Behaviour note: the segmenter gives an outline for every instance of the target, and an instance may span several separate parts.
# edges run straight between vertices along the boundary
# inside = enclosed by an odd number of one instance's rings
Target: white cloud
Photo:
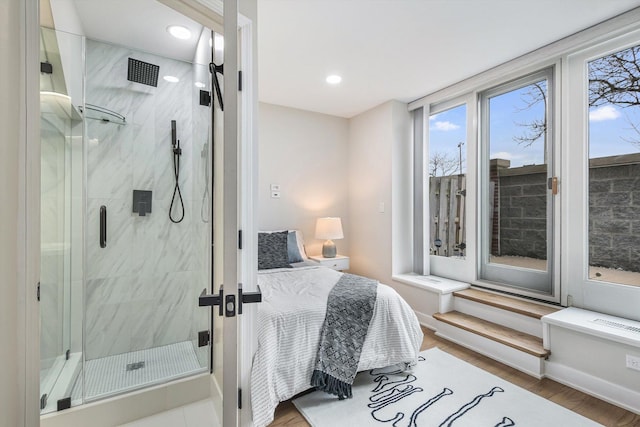
[[[589,112],[589,120],[597,122],[598,121],[616,120],[621,114],[614,106],[610,105],[606,105]]]
[[[435,120],[439,115],[440,114],[434,114],[430,116],[429,119],[431,121]]]
[[[460,126],[455,124],[448,121],[436,121],[433,126],[434,130],[444,131],[448,131],[455,130],[460,128]]]

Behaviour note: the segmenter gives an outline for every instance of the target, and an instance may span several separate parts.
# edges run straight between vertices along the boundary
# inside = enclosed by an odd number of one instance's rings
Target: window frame
[[[573,220],[567,223],[563,238],[565,242],[564,250],[562,282],[568,284],[563,291],[566,295],[567,305],[575,305],[586,309],[639,320],[638,309],[640,305],[640,287],[618,283],[589,279],[589,141],[588,66],[589,62],[602,57],[640,44],[640,28],[626,34],[567,55],[567,71],[564,77],[563,108],[566,112],[564,119],[563,140],[568,141],[562,149],[567,170],[565,187],[573,190],[567,192],[564,209]]]
[[[425,213],[423,218],[424,232],[423,242],[425,263],[428,265],[430,274],[462,280],[474,274],[477,242],[476,241],[476,222],[474,221],[476,209],[477,161],[477,149],[476,114],[477,108],[476,95],[473,91],[447,100],[437,100],[423,107],[424,148],[424,155],[423,166],[425,183],[423,208]],[[445,111],[462,106],[466,105],[466,138],[464,150],[466,157],[466,184],[465,211],[466,245],[464,257],[447,257],[429,254],[429,242],[431,238],[429,234],[429,177],[428,170],[430,154],[429,148],[430,116]]]
[[[505,94],[542,80],[547,80],[547,145],[546,149],[547,165],[547,178],[561,175],[557,167],[560,162],[556,158],[559,154],[556,149],[558,138],[556,132],[556,113],[559,109],[556,83],[558,79],[556,72],[557,68],[555,64],[520,76],[519,78],[504,82],[484,90],[478,94],[479,109],[478,113],[479,129],[479,156],[478,219],[480,224],[478,237],[477,282],[487,287],[511,292],[553,302],[560,302],[560,293],[558,276],[560,245],[556,236],[561,234],[561,222],[555,216],[560,204],[557,199],[560,194],[554,196],[547,192],[546,234],[547,238],[547,267],[545,271],[510,266],[489,262],[489,243],[491,238],[489,231],[490,210],[493,205],[487,203],[489,196],[489,176],[490,114],[489,103],[492,98]]]

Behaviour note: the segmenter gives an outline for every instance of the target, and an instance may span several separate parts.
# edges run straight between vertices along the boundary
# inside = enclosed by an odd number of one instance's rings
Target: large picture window
[[[588,208],[589,216],[589,279],[613,283],[640,286],[640,44],[588,62],[588,96],[589,112],[588,116],[589,178]]]

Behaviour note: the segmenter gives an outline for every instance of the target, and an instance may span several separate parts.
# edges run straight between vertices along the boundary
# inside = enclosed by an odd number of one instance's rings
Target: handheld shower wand
[[[177,138],[176,121],[172,119],[171,124],[171,135],[172,141],[173,161],[175,181],[175,184],[172,198],[169,213],[169,218],[174,223],[180,223],[184,219],[185,213],[184,204],[179,184],[180,157],[182,153],[180,146],[180,142]],[[178,219],[174,219],[172,214],[174,203],[176,199],[176,193],[180,202],[182,215]]]

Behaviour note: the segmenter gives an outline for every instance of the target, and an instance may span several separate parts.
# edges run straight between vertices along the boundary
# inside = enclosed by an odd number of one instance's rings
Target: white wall
[[[345,239],[335,241],[339,254],[351,255],[350,240],[356,225],[349,220],[348,199],[348,145],[349,125],[347,119],[268,104],[260,103],[259,143],[258,230],[300,229],[304,235],[307,254],[312,255],[321,253],[322,241],[314,238],[316,218],[326,216],[337,216],[342,218]],[[280,184],[281,198],[271,198],[270,184]]]
[[[623,343],[553,325],[550,325],[549,342],[551,354],[545,365],[545,375],[550,378],[634,412],[640,413],[640,372],[632,370],[626,367],[626,355],[640,357],[640,348]]]
[[[393,255],[400,262],[411,262],[411,254],[402,252],[393,244],[392,237],[393,220],[394,215],[402,215],[402,220],[397,223],[403,228],[411,225],[405,211],[397,209],[398,204],[408,203],[407,197],[411,197],[406,188],[411,182],[411,174],[395,182],[392,178],[395,172],[393,168],[411,171],[405,164],[410,164],[411,134],[411,119],[406,104],[396,101],[390,101],[350,119],[349,138],[349,220],[352,225],[351,244],[351,267],[354,272],[375,278],[384,283],[391,284]]]

